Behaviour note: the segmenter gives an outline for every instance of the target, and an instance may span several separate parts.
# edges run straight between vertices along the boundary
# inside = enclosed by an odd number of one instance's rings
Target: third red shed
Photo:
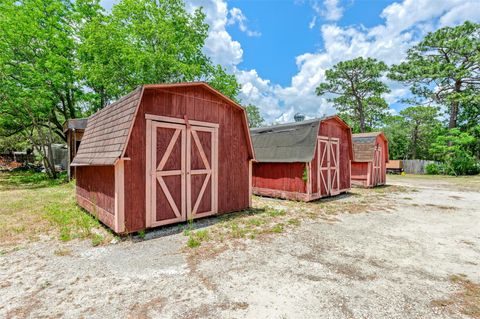
[[[386,184],[386,164],[389,160],[388,151],[388,142],[386,137],[383,132],[372,132],[370,133],[365,133],[353,134],[352,138],[354,153],[354,158],[352,162],[352,182],[353,184],[365,187],[373,187]]]
[[[253,193],[258,195],[305,201],[310,201],[323,197],[336,195],[349,190],[351,186],[350,174],[351,170],[350,166],[353,155],[352,147],[351,130],[349,126],[336,115],[323,118],[260,128],[250,130],[257,160],[253,165]]]

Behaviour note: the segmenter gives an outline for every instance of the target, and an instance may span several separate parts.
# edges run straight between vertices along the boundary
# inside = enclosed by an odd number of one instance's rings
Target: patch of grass
[[[98,234],[92,233],[92,229],[101,227],[99,221],[91,215],[86,213],[77,206],[76,205],[66,206],[59,203],[51,203],[46,206],[44,216],[49,222],[60,230],[60,234],[59,236],[62,241],[68,241],[75,238],[91,238],[98,242]]]
[[[407,176],[388,175],[388,179],[397,180],[407,179],[418,180],[419,182],[424,181],[444,183],[452,185],[460,189],[467,190],[480,191],[480,175],[468,176],[456,176],[434,175],[410,174],[405,175]]]
[[[75,238],[88,239],[94,239],[97,243],[100,238],[95,238],[92,230],[105,233],[104,240],[112,235],[102,227],[96,218],[84,211],[76,205],[75,196],[75,186],[73,182],[67,183],[62,180],[50,180],[44,173],[22,172],[11,173],[0,172],[0,219],[1,223],[0,244],[9,246],[24,241],[36,241],[40,236],[53,235],[63,241],[68,241]]]
[[[256,239],[271,234],[283,233],[288,228],[296,227],[301,224],[300,219],[290,217],[285,209],[278,209],[268,206],[265,206],[257,208],[253,208],[243,211],[221,216],[219,223],[210,227],[208,235],[204,234],[200,231],[185,230],[183,235],[190,236],[186,246],[193,248],[200,246],[203,242],[220,243],[230,239],[245,239],[243,238]]]
[[[228,224],[228,225],[230,232],[231,237],[234,238],[244,238],[246,234],[247,234],[249,229],[242,224],[243,225],[239,225],[239,224],[235,222],[232,222]]]
[[[145,237],[145,233],[146,235],[145,230],[141,230],[139,231],[138,232],[138,236],[142,239],[146,238]]]
[[[286,215],[286,211],[284,210],[269,209],[268,208],[267,213],[270,217],[275,217],[282,216]]]
[[[461,313],[472,318],[480,318],[480,284],[472,282],[465,274],[457,274],[449,277],[450,281],[458,286],[460,289],[447,299],[433,300],[432,305],[436,307],[443,307],[452,312],[459,308]]]
[[[50,179],[46,173],[37,172],[31,171],[17,171],[15,172],[2,173],[2,175],[0,178],[0,190],[27,189],[41,188],[46,187],[50,187],[59,185],[63,184],[67,182],[67,173],[60,173],[58,179]]]
[[[296,226],[298,226],[302,223],[301,222],[298,218],[293,218],[288,220],[288,224]]]
[[[270,231],[274,233],[280,233],[284,232],[284,224],[280,223],[275,225],[271,228],[271,230]]]
[[[189,234],[189,237],[187,241],[187,246],[190,248],[195,248],[201,245],[201,243],[210,239],[209,235],[208,230],[204,229],[205,230],[200,230],[193,232],[192,230]]]
[[[248,219],[247,222],[249,225],[256,226],[260,226],[266,223],[267,222],[263,219],[259,218],[250,218],[252,219]]]
[[[104,243],[105,241],[105,237],[99,234],[93,234],[91,237],[92,246],[96,247]]]

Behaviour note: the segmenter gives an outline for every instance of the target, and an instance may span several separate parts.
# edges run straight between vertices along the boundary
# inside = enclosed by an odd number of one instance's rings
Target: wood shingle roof
[[[89,166],[114,165],[119,158],[123,156],[127,145],[130,133],[132,129],[137,110],[141,101],[144,90],[148,90],[163,89],[173,87],[185,87],[202,86],[209,90],[224,100],[233,107],[237,108],[243,112],[244,129],[247,137],[249,152],[252,158],[255,157],[252,143],[250,137],[245,109],[237,103],[213,88],[205,82],[190,82],[184,83],[148,84],[139,87],[135,90],[97,112],[88,118],[87,125],[79,148],[77,154],[73,160],[71,166]]]
[[[377,137],[380,136],[386,141],[386,138],[383,132],[371,132],[367,133],[358,133],[352,135],[352,139],[354,154],[354,162],[370,162],[374,160],[374,153],[376,145]],[[386,159],[388,162],[388,152],[386,155]]]
[[[88,119],[87,126],[78,151],[71,165],[73,166],[96,165],[113,165],[123,152],[127,142],[129,133],[137,107],[141,99],[142,87],[137,88],[137,89],[97,112]]]

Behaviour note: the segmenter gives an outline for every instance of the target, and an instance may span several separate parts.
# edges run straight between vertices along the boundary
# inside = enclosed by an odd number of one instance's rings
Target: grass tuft
[[[190,231],[189,234],[189,238],[187,242],[187,246],[190,248],[195,248],[200,246],[202,242],[207,241],[211,238],[210,237],[208,231],[208,230],[204,229],[206,230]]]

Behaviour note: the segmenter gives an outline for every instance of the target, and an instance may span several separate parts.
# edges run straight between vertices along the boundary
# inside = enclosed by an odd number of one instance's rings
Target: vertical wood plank
[[[123,233],[125,230],[125,226],[124,203],[124,160],[120,159],[115,166],[115,233]]]
[[[252,165],[253,160],[249,160],[249,193],[248,191],[249,197],[249,207],[252,207],[252,183],[253,183],[252,179],[252,175],[253,171],[252,169],[253,163]]]
[[[152,197],[151,199],[152,183],[151,175],[152,173],[152,136],[152,121],[147,119],[146,122],[146,143],[145,147],[146,157],[145,155],[146,165],[145,173],[146,179],[146,186],[145,193],[146,195],[145,199],[146,207],[146,228],[151,227],[152,213]]]
[[[185,158],[186,164],[186,210],[187,216],[191,216],[190,215],[192,211],[191,186],[191,144],[192,146],[191,139],[191,127],[187,124],[186,131],[186,160]]]

